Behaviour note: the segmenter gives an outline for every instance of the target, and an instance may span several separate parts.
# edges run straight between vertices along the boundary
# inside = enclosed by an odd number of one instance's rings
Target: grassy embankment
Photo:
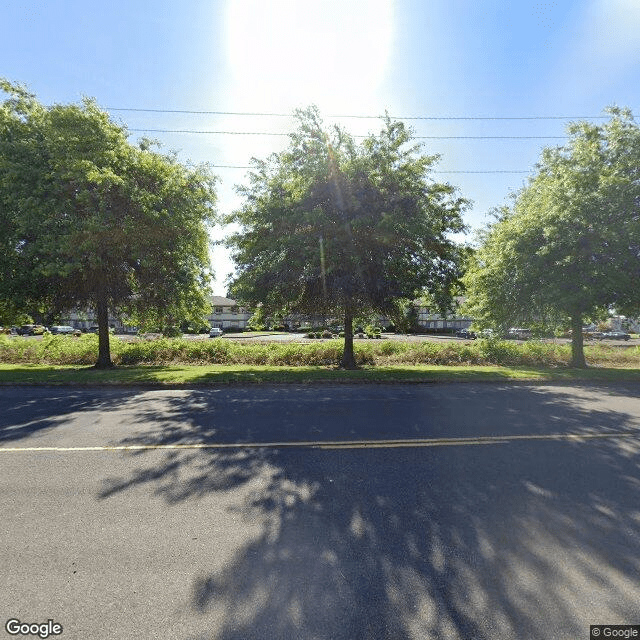
[[[97,336],[87,335],[79,338],[63,336],[46,336],[41,340],[25,340],[0,336],[0,382],[4,383],[165,384],[202,384],[240,382],[270,382],[359,381],[366,382],[476,381],[534,380],[539,381],[604,380],[640,380],[640,348],[599,344],[586,346],[585,351],[590,367],[585,370],[569,369],[570,346],[532,342],[522,344],[502,341],[401,342],[388,340],[356,342],[356,358],[361,368],[356,371],[341,371],[336,368],[343,342],[337,340],[309,343],[247,343],[228,340],[202,340],[162,339],[125,342],[113,337],[111,343],[114,370],[99,371],[92,368],[97,355]]]

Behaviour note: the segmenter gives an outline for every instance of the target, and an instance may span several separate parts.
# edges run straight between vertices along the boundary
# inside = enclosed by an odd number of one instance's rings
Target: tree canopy
[[[573,123],[568,127],[569,141],[562,147],[544,149],[535,174],[516,196],[513,205],[500,211],[496,222],[486,230],[465,279],[468,295],[468,309],[480,324],[501,325],[554,318],[569,319],[572,328],[573,362],[574,366],[585,366],[582,337],[583,319],[613,307],[622,312],[637,312],[640,302],[640,131],[629,110],[610,109],[610,120],[600,125],[584,122]]]
[[[404,124],[385,117],[382,130],[358,143],[343,128],[324,129],[316,107],[297,112],[298,126],[287,149],[264,160],[254,160],[255,170],[249,174],[249,184],[239,188],[245,204],[225,220],[241,227],[227,241],[238,269],[230,284],[232,295],[248,304],[262,303],[266,311],[301,312],[315,314],[343,313],[345,329],[345,344],[342,366],[354,368],[352,323],[355,314],[370,310],[390,313],[398,300],[411,298],[426,288],[444,303],[460,276],[459,265],[461,250],[448,235],[465,229],[460,215],[466,204],[451,185],[433,182],[428,175],[438,157],[422,155]]]
[[[86,306],[95,308],[99,329],[99,366],[110,366],[108,323],[108,310],[122,310],[138,321],[173,322],[205,313],[209,266],[207,225],[213,221],[214,178],[206,167],[185,167],[172,158],[150,150],[146,143],[136,147],[128,142],[126,129],[115,123],[90,99],[79,105],[42,106],[26,89],[3,80],[0,87],[9,96],[0,106],[0,243],[1,255],[0,296],[18,308],[41,305],[57,311]]]

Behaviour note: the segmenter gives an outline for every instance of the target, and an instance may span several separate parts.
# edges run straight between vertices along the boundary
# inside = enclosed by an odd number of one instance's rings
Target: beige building
[[[253,313],[251,309],[239,305],[235,300],[220,296],[210,296],[211,311],[207,318],[211,327],[216,327],[226,330],[234,329],[245,330]],[[462,315],[454,314],[445,319],[435,311],[421,305],[419,301],[415,301],[414,305],[417,312],[417,321],[421,330],[436,333],[442,332],[446,333],[460,329],[467,328],[471,325],[472,319]],[[62,323],[85,331],[98,324],[92,309],[82,311],[74,310],[63,317]],[[294,326],[302,324],[321,325],[326,324],[326,318],[322,316],[315,317],[291,316],[283,319],[284,323]],[[121,319],[110,315],[109,326],[114,329],[116,333],[124,333],[135,332],[135,327],[124,325]],[[389,326],[390,319],[380,317],[379,322],[381,326]]]
[[[75,309],[61,316],[61,324],[71,326],[84,332],[97,327],[97,319],[95,311],[90,308],[83,310]],[[109,326],[116,334],[132,333],[136,333],[136,327],[130,326],[123,323],[121,319],[109,313]]]
[[[252,314],[251,310],[238,305],[235,300],[219,296],[211,296],[212,311],[208,317],[211,327],[218,327],[222,329],[229,329],[236,328],[244,330]]]
[[[210,296],[211,311],[207,318],[211,327],[218,327],[222,329],[230,329],[234,328],[245,329],[252,312],[246,308],[238,306],[235,300],[219,296]],[[73,310],[62,317],[62,323],[86,331],[97,325],[97,321],[94,310],[89,308],[85,310]],[[136,328],[124,324],[120,318],[110,314],[109,319],[109,326],[117,333],[135,333]]]
[[[416,301],[415,305],[418,317],[417,322],[421,329],[430,332],[442,332],[446,333],[463,329],[468,329],[474,320],[466,315],[460,313],[457,309],[445,318],[436,309],[430,309]],[[463,298],[456,298],[456,307],[458,307],[463,303]]]

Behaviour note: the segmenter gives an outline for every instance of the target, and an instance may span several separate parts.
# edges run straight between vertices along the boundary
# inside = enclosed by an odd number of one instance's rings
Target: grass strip
[[[314,383],[319,382],[342,383],[417,383],[440,382],[503,382],[516,381],[549,382],[600,381],[619,382],[640,381],[640,370],[628,368],[596,367],[584,369],[512,366],[443,366],[423,365],[367,366],[355,371],[346,371],[328,367],[301,366],[289,367],[280,366],[214,365],[174,365],[120,366],[106,370],[97,370],[90,366],[13,364],[0,364],[0,384],[57,385],[185,385],[216,385],[238,383]]]

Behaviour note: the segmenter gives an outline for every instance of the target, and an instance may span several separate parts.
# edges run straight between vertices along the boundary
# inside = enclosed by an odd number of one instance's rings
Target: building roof
[[[215,295],[210,297],[212,305],[217,306],[237,306],[237,301],[224,297]]]

